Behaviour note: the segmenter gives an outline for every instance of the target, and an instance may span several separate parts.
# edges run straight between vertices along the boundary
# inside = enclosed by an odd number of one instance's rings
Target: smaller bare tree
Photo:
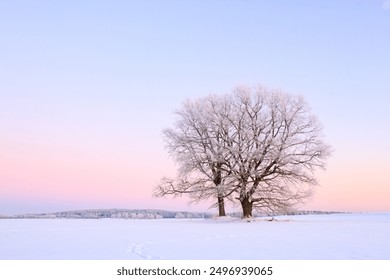
[[[229,197],[234,190],[228,189],[227,183],[229,180],[230,170],[227,165],[229,162],[226,158],[227,154],[222,154],[222,150],[219,148],[222,144],[218,127],[210,124],[216,122],[216,112],[221,109],[222,101],[220,97],[214,96],[210,96],[193,102],[189,101],[185,102],[181,110],[176,112],[178,118],[173,129],[164,129],[163,134],[167,149],[169,153],[179,165],[179,173],[176,179],[164,177],[154,191],[154,196],[159,197],[168,195],[179,196],[184,194],[189,196],[194,202],[198,202],[211,198],[218,200],[215,206],[218,206],[219,216],[226,216],[225,203],[225,198]]]

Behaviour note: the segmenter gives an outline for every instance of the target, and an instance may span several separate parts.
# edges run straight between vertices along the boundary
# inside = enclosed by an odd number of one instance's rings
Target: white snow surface
[[[147,220],[117,219],[0,219],[0,259],[7,260],[53,260],[70,259],[77,260],[112,259],[116,260],[125,259],[196,259],[200,260],[215,259],[241,260],[248,259],[291,260],[303,260],[350,259],[369,260],[390,259],[390,213],[365,213],[361,214],[342,214],[295,216],[281,216],[270,222],[265,218],[250,219],[250,221],[232,218],[194,220],[190,219],[169,219]]]

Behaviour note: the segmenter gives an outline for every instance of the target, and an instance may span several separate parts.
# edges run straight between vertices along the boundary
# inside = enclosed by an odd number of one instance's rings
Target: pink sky
[[[174,199],[170,198],[160,199],[152,198],[153,187],[163,175],[175,175],[175,167],[164,151],[162,144],[152,150],[151,155],[146,155],[131,149],[126,152],[113,148],[106,150],[85,146],[62,147],[57,143],[48,144],[38,143],[19,143],[11,140],[7,142],[2,142],[0,165],[2,172],[0,183],[0,195],[2,199],[10,209],[4,207],[0,208],[0,213],[6,214],[15,213],[55,211],[90,208],[145,208],[199,211],[210,211],[208,202],[197,205],[190,205],[187,199]],[[388,171],[385,164],[385,156],[371,158],[367,155],[363,157],[343,156],[343,152],[336,152],[329,161],[327,170],[317,172],[321,186],[316,187],[316,195],[300,209],[316,210],[359,211],[389,211],[389,205],[390,197]],[[367,168],[367,162],[376,162],[378,168]],[[15,208],[8,205],[14,204]]]

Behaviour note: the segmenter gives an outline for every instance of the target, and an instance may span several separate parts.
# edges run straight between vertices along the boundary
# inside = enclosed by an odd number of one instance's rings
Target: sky
[[[320,183],[314,197],[300,208],[312,210],[357,211],[390,211],[390,128],[390,1],[370,0],[322,1],[297,0],[287,1],[222,0],[154,1],[13,1],[2,0],[0,7],[0,214],[36,213],[95,208],[137,208],[200,211],[211,211],[210,202],[191,204],[188,199],[152,198],[153,188],[163,176],[175,176],[177,167],[164,148],[162,129],[172,126],[175,119],[174,111],[186,100],[213,94],[224,94],[241,85],[252,86],[259,84],[304,96],[323,126],[326,142],[332,146],[333,154],[327,163],[327,170],[315,173]]]

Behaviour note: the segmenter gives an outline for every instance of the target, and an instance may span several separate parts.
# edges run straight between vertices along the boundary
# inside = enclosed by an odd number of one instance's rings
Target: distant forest
[[[30,214],[25,214],[9,216],[0,216],[0,218],[26,219],[99,219],[106,218],[129,219],[206,219],[215,217],[218,215],[207,212],[194,212],[176,211],[156,210],[140,209],[136,210],[124,209],[94,209],[90,210],[79,210],[50,213]],[[253,216],[260,217],[284,215],[311,215],[334,214],[343,213],[345,212],[325,211],[314,211],[298,210],[293,212],[266,214],[258,213]],[[232,217],[243,217],[239,211],[227,214]]]

